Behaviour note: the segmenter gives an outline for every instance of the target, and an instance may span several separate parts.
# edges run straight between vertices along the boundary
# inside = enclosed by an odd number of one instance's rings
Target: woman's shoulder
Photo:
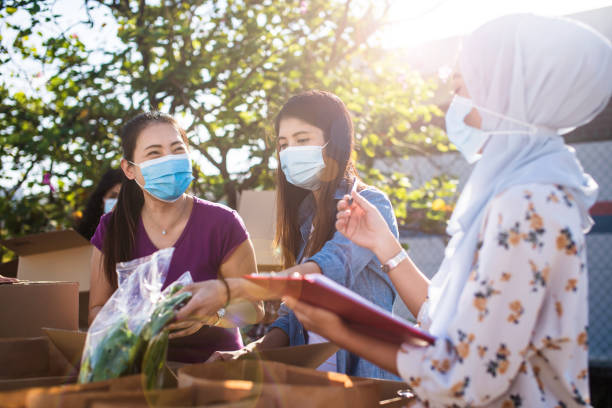
[[[237,211],[223,204],[213,202],[193,196],[194,201],[193,206],[194,215],[198,218],[206,217],[207,222],[215,221],[219,223],[226,222],[233,219],[241,219],[237,212]]]
[[[114,210],[104,214],[100,217],[98,225],[93,235],[89,241],[100,250],[102,250],[104,239],[109,224]]]

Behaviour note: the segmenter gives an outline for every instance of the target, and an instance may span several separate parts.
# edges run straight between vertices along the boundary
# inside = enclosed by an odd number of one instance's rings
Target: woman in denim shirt
[[[276,241],[282,252],[284,274],[299,274],[321,273],[391,312],[396,292],[387,275],[382,271],[381,264],[372,251],[358,246],[335,230],[336,203],[353,188],[380,211],[394,235],[398,235],[397,225],[391,204],[382,192],[361,182],[352,161],[353,145],[353,125],[344,103],[335,95],[322,91],[309,91],[290,98],[276,118],[275,126],[279,156]],[[316,343],[327,340],[306,331],[291,311],[283,307],[279,317],[264,337],[239,351],[215,353],[210,359],[232,359],[251,350]],[[371,363],[344,350],[339,351],[319,369],[366,377],[398,378]],[[233,299],[245,291],[246,283],[229,280]],[[179,317],[189,312],[182,311]]]

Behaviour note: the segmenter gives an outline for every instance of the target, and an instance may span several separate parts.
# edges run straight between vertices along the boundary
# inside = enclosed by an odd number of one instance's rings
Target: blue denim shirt
[[[395,290],[389,278],[382,270],[380,262],[371,251],[355,244],[340,233],[336,231],[331,239],[325,243],[321,250],[305,261],[316,262],[325,276],[352,290],[386,310],[391,311],[396,294]],[[355,376],[394,379],[398,377],[363,359],[345,350],[340,350],[336,355],[338,372]],[[290,346],[307,344],[307,333],[293,312],[284,307],[281,316],[270,326],[270,330],[275,327],[284,331],[290,339]],[[359,193],[379,210],[395,236],[398,236],[397,222],[390,202],[384,193],[372,187],[367,187]],[[299,212],[300,229],[302,238],[300,253],[303,252],[310,234],[315,210],[315,204],[313,195],[309,194],[300,205]],[[347,186],[344,182],[336,192],[335,198],[339,200],[348,192]]]

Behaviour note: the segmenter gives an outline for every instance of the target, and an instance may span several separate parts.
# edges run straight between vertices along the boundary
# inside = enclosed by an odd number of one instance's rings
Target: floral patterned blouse
[[[560,186],[531,184],[510,188],[491,201],[480,235],[472,273],[460,297],[455,317],[449,327],[449,340],[440,341],[425,349],[404,344],[397,356],[398,371],[424,405],[432,407],[462,406],[513,407],[559,407],[590,406],[588,379],[587,334],[588,296],[585,239],[582,231],[580,215],[571,193]],[[425,302],[419,313],[419,321],[425,329],[431,323],[424,320],[429,302]]]

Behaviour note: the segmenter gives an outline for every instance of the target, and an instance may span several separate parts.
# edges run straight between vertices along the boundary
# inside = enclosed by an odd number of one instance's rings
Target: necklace
[[[167,228],[163,228],[160,224],[151,218],[150,218],[157,227],[161,230],[161,234],[164,236],[167,235]],[[174,224],[181,218],[183,210],[179,211],[179,215],[175,221],[176,222],[171,223],[172,226]],[[186,202],[183,206],[183,208],[185,207],[187,203]]]

